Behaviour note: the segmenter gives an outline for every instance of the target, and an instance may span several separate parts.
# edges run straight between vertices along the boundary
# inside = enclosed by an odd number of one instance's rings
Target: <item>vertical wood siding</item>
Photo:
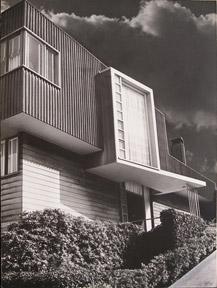
[[[106,67],[106,66],[81,45],[42,14],[28,3],[24,1],[18,8],[16,6],[3,13],[4,29],[4,36],[20,27],[24,26],[29,29],[42,39],[55,48],[60,52],[60,70],[61,78],[60,89],[50,83],[34,73],[26,69],[23,75],[24,80],[23,101],[23,112],[28,114],[84,141],[95,146],[100,147],[100,132],[98,116],[98,104],[96,100],[95,87],[95,75],[100,71]],[[7,82],[11,81],[10,72],[5,77]],[[10,111],[6,110],[5,118],[11,116]],[[4,91],[4,98],[7,99],[7,91]],[[15,88],[12,80],[12,90]],[[16,22],[11,26],[10,22]],[[11,16],[17,14],[15,18]],[[16,101],[14,96],[13,101]],[[9,110],[13,108],[8,107]]]
[[[3,37],[22,27],[24,24],[24,9],[25,3],[26,2],[22,1],[20,2],[14,6],[8,9],[1,14],[1,37]]]
[[[22,69],[17,69],[1,77],[0,80],[0,111],[1,119],[4,119],[12,116],[18,113],[22,113],[22,104],[23,100],[22,96],[23,74],[23,73]]]
[[[46,207],[57,207],[70,209],[87,217],[93,219],[99,219],[110,220],[116,222],[120,220],[119,193],[119,185],[96,176],[86,173],[82,166],[82,160],[75,155],[65,152],[50,144],[32,137],[26,135],[24,138],[23,151],[23,201],[25,210],[42,209]]]
[[[40,113],[44,109],[44,119],[43,121],[93,145],[100,146],[100,136],[98,116],[98,104],[96,100],[95,89],[95,82],[94,78],[97,73],[106,67],[106,66],[70,36],[58,27],[32,6],[26,2],[25,15],[25,21],[24,25],[60,52],[61,62],[61,88],[59,92],[44,81],[42,90],[45,91],[41,104],[34,100],[35,96],[31,93],[24,92],[26,101],[31,101],[31,107],[32,111],[28,112],[24,108],[24,111],[35,117],[35,113]],[[30,88],[35,84],[43,81],[31,74],[32,82],[29,82]],[[42,116],[38,115],[38,119],[42,120]],[[40,84],[36,84],[35,88]],[[54,112],[58,109],[58,113]]]

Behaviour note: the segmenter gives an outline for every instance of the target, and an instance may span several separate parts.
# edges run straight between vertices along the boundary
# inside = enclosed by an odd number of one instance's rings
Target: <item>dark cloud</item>
[[[55,13],[60,12],[64,12],[71,13],[73,12],[81,16],[90,16],[93,14],[99,14],[97,15],[103,14],[109,17],[122,17],[120,16],[132,17],[138,13],[140,0],[60,0],[28,0],[39,9],[50,10],[52,9]],[[21,0],[2,0],[7,3],[10,7]]]
[[[162,0],[142,1],[139,7],[139,1],[129,0],[110,1],[102,0],[71,0],[65,0],[59,1],[55,0],[39,1],[31,0],[38,7],[44,8],[44,12],[57,24],[61,26],[109,66],[112,66],[117,69],[153,88],[156,102],[160,109],[167,114],[169,123],[168,128],[170,136],[183,136],[185,140],[190,164],[196,169],[215,179],[216,151],[216,81],[217,77],[216,68],[216,14],[212,13],[216,9],[211,0],[205,3],[198,1],[170,1]]]
[[[184,134],[189,151],[195,153],[191,164],[195,168],[213,178],[211,166],[214,166],[213,160],[216,155],[216,149],[214,144],[216,132],[216,56],[215,15],[211,14],[199,16],[195,16],[190,10],[176,3],[167,1],[155,0],[142,5],[137,15],[131,18],[111,18],[101,15],[92,15],[88,18],[65,13],[49,14],[53,21],[62,26],[79,41],[87,47],[108,65],[112,66],[153,88],[157,105],[168,115],[169,127],[173,134]],[[200,168],[204,162],[207,158],[207,169]]]
[[[107,64],[115,67],[153,88],[155,93],[155,100],[175,123],[180,126],[185,124],[189,126],[195,125],[198,130],[210,127],[213,131],[216,127],[215,119],[216,89],[216,66],[215,21],[214,14],[197,17],[192,14],[191,11],[177,4],[162,0],[164,1],[151,1],[142,7],[135,18],[125,19],[110,18],[105,16],[93,15],[89,17],[82,17],[66,13],[50,14],[52,20],[63,27],[79,41],[87,47],[97,56]]]

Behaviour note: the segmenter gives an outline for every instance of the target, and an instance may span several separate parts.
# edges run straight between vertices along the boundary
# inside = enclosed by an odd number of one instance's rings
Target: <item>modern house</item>
[[[198,215],[208,219],[215,217],[215,183],[203,176],[186,165],[184,143],[182,138],[174,139],[170,145],[167,138],[165,115],[155,107],[153,92],[151,88],[104,64],[73,38],[53,23],[39,11],[26,1],[21,2],[3,12],[1,18],[0,91],[1,123],[1,213],[3,226],[17,220],[21,212],[47,208],[60,208],[75,215],[82,215],[88,218],[110,220],[115,222],[144,220],[147,231],[158,223],[159,212],[163,209],[170,207]]]

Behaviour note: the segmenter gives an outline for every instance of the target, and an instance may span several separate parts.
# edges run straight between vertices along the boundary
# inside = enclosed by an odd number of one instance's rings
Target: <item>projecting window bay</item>
[[[1,42],[1,53],[0,58],[1,70],[1,75],[11,71],[19,66],[23,65],[35,72],[39,75],[45,78],[51,82],[59,86],[59,71],[60,67],[59,62],[59,53],[54,49],[38,38],[32,35],[26,31],[24,31]],[[25,57],[22,56],[25,55]]]
[[[118,146],[117,149],[119,158],[121,159],[148,166],[157,166],[157,163],[153,159],[156,148],[156,144],[153,138],[153,119],[151,110],[150,97],[149,93],[139,87],[138,88],[123,77],[115,73],[113,79],[114,83],[113,87],[116,121],[116,134]]]

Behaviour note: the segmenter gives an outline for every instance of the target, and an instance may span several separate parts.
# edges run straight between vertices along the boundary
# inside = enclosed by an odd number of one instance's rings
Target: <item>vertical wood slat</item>
[[[21,69],[17,69],[12,72],[8,74],[1,77],[0,80],[1,102],[1,108],[0,106],[1,112],[1,119],[9,118],[10,117],[14,115],[22,112],[22,104],[23,100],[22,98],[23,74],[23,70]]]
[[[100,70],[107,67],[71,37],[48,19],[28,2],[23,1],[19,9],[20,13],[13,21],[8,21],[8,17],[13,13],[17,14],[17,8],[15,7],[10,9],[4,13],[4,21],[6,21],[5,32],[12,31],[18,22],[23,22],[21,26],[25,26],[49,44],[60,51],[61,63],[61,75],[62,81],[60,90],[53,86],[48,82],[30,72],[25,71],[25,77],[26,85],[29,90],[24,89],[24,111],[32,116],[68,133],[86,142],[99,147],[100,140],[99,133],[99,125],[97,112],[98,108],[95,92],[95,82],[94,77]],[[41,88],[42,95],[38,93]],[[12,102],[16,100],[13,97]],[[9,106],[9,101],[6,102]]]

